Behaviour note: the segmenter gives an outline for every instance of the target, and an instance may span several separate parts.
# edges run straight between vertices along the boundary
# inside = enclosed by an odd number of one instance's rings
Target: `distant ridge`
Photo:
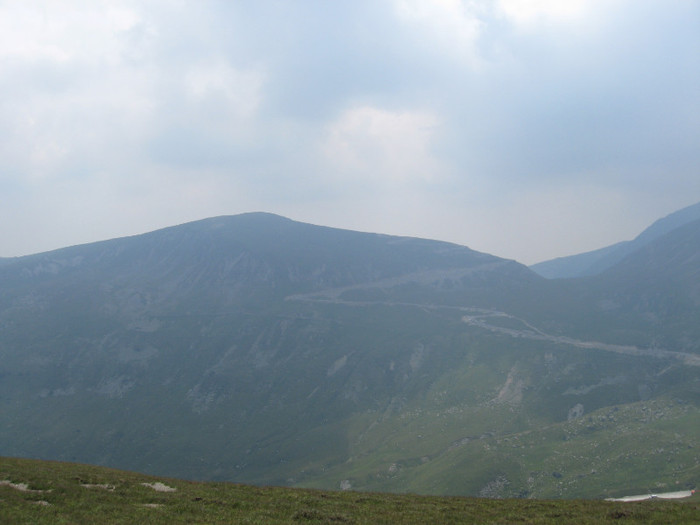
[[[530,266],[531,270],[546,278],[551,279],[571,278],[597,275],[610,268],[630,254],[667,233],[690,222],[700,219],[700,202],[682,209],[656,221],[633,240],[620,242],[603,248],[575,255],[544,261]]]

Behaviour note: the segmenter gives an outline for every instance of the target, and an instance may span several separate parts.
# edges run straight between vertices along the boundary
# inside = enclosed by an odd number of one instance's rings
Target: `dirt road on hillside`
[[[391,306],[413,307],[429,310],[444,309],[455,310],[465,313],[461,320],[468,325],[515,338],[543,341],[570,346],[583,349],[591,349],[635,356],[647,356],[662,359],[670,359],[677,360],[688,366],[700,366],[700,355],[655,348],[642,348],[632,345],[621,345],[606,343],[598,341],[587,341],[560,335],[549,334],[537,328],[525,320],[501,311],[489,310],[481,308],[385,301],[349,301],[340,299],[336,289],[332,293],[320,292],[312,294],[300,294],[287,297],[287,300],[343,305],[357,307],[378,305]],[[505,319],[514,324],[520,324],[523,328],[515,328],[498,325],[493,321]]]

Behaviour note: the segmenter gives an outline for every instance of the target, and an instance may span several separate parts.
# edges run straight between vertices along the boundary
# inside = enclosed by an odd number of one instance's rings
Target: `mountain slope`
[[[700,253],[700,219],[684,225],[656,238],[595,278],[581,281],[580,285],[586,288],[581,294],[595,294],[598,305],[608,313],[620,329],[635,330],[645,334],[646,340],[661,348],[672,348],[682,351],[700,354]]]
[[[280,297],[290,293],[371,282],[416,272],[468,268],[493,264],[517,266],[522,275],[528,272],[519,265],[448,243],[361,233],[302,224],[270,214],[255,213],[204,220],[133,237],[74,247],[11,260],[0,275],[0,282],[5,290],[23,286],[68,286],[77,282],[117,287],[121,286],[146,285],[164,301],[169,294],[184,295],[210,293],[220,296],[226,288],[226,296],[218,299],[238,305],[253,296]]]
[[[543,277],[551,279],[580,277],[599,274],[622,260],[628,255],[657,238],[683,225],[700,219],[700,203],[697,203],[669,215],[655,222],[632,241],[625,241],[593,251],[575,255],[541,262],[529,267]]]
[[[193,477],[263,480],[284,461],[306,456],[304,436],[314,431],[320,453],[335,458],[340,428],[332,427],[353,411],[389,404],[396,388],[419,392],[422,382],[403,380],[418,366],[411,356],[424,337],[435,339],[443,322],[412,311],[396,319],[395,308],[380,306],[378,316],[341,305],[299,296],[323,290],[346,295],[369,293],[394,300],[421,300],[473,290],[475,296],[484,297],[484,289],[508,289],[507,283],[539,281],[526,267],[446,243],[359,233],[306,225],[262,213],[201,221],[140,236],[75,247],[17,259],[0,269],[1,374],[0,401],[10,424],[0,438],[1,449],[16,455],[48,457],[143,468]],[[394,369],[388,377],[374,365],[379,362]],[[406,325],[411,316],[416,326]]]
[[[547,281],[519,264],[448,243],[345,231],[303,224],[268,214],[248,214],[200,221],[142,235],[14,259],[0,268],[0,408],[3,419],[0,450],[9,455],[87,462],[194,479],[222,479],[266,484],[500,496],[608,496],[640,491],[649,483],[692,485],[699,467],[692,448],[700,419],[695,356],[687,346],[655,350],[631,302],[612,312],[600,307],[604,285],[614,289],[613,282]],[[571,456],[573,445],[583,450],[605,449],[591,476],[590,463]],[[654,443],[633,457],[615,447],[599,445],[610,440],[627,445]],[[638,424],[649,412],[657,414],[654,428]],[[654,450],[677,450],[660,465]],[[670,315],[660,321],[666,327],[680,318]]]

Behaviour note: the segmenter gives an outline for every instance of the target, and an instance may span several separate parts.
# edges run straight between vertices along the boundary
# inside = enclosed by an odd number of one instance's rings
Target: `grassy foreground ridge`
[[[85,524],[98,522],[103,524],[254,523],[265,524],[294,523],[417,524],[421,523],[540,524],[568,523],[587,524],[610,523],[700,523],[700,497],[696,495],[684,501],[653,500],[633,503],[610,502],[591,500],[541,500],[511,499],[501,500],[455,497],[441,497],[353,492],[333,492],[313,490],[249,486],[219,482],[198,482],[161,478],[101,467],[68,463],[0,457],[0,522],[19,524]]]

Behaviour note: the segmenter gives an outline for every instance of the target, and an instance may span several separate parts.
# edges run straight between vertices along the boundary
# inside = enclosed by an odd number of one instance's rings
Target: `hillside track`
[[[583,340],[561,335],[547,333],[521,318],[502,311],[474,307],[392,301],[356,301],[339,299],[341,291],[334,289],[333,290],[288,296],[285,300],[341,305],[355,307],[380,306],[399,307],[412,307],[429,310],[436,310],[440,309],[457,311],[466,313],[461,319],[467,325],[514,338],[549,342],[583,349],[600,350],[624,355],[652,357],[658,359],[667,359],[680,361],[683,365],[700,367],[700,355],[657,348],[645,348],[633,345],[623,345],[607,343],[599,341]],[[521,324],[523,328],[516,328],[500,326],[488,321],[498,319],[507,319]]]

